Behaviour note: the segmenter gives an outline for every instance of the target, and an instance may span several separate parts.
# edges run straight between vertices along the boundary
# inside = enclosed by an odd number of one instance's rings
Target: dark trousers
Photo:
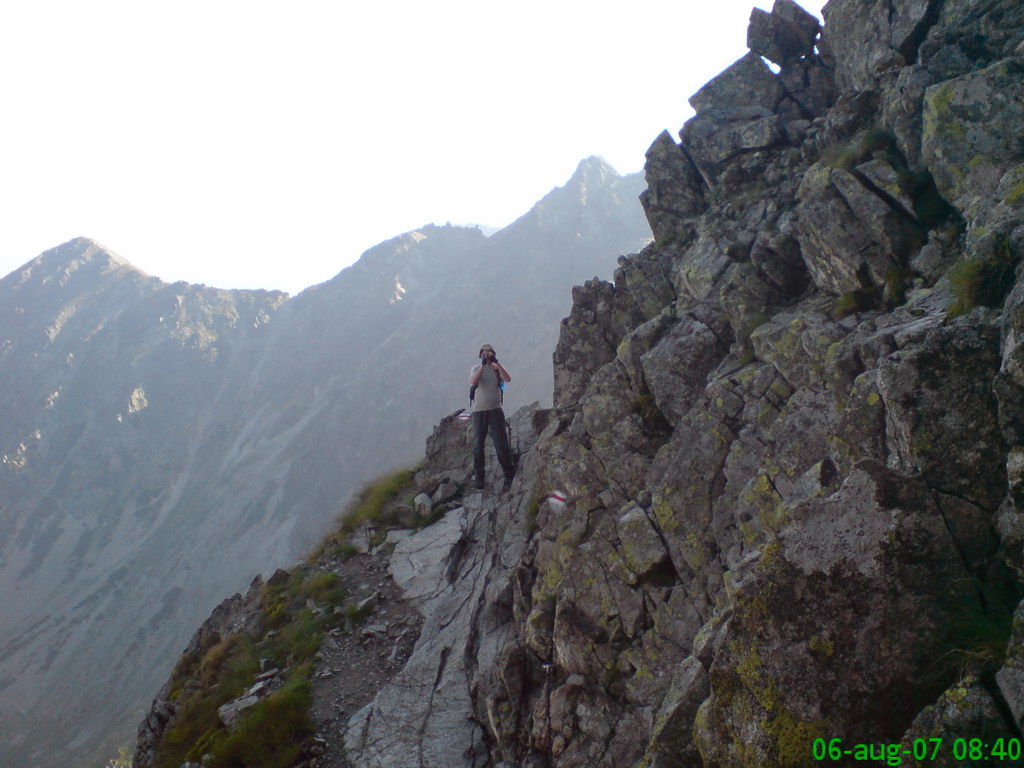
[[[472,414],[474,429],[474,474],[479,480],[483,480],[485,473],[485,440],[489,431],[498,457],[499,462],[507,479],[513,477],[515,471],[508,439],[505,416],[501,407],[484,411],[477,411]]]

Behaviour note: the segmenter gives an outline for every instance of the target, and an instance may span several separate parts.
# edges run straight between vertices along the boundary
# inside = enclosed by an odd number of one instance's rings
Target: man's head
[[[487,344],[482,344],[479,351],[479,357],[484,358],[495,357],[495,353],[494,349],[491,345]]]

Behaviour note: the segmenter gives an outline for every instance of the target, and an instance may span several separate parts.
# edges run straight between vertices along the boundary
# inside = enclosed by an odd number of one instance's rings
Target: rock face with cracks
[[[917,739],[944,739],[936,765],[954,765],[952,739],[1020,740],[1023,717],[1024,374],[1020,356],[1024,290],[1015,270],[1024,251],[1024,195],[1020,191],[1024,14],[1015,0],[830,0],[822,29],[789,0],[778,0],[770,13],[755,10],[748,35],[751,51],[690,99],[697,113],[681,132],[682,144],[663,133],[649,150],[644,204],[657,240],[620,260],[613,282],[594,280],[576,288],[554,357],[554,407],[519,414],[525,447],[510,495],[470,495],[433,526],[402,540],[391,556],[391,576],[423,611],[424,628],[409,662],[345,728],[346,759],[354,766],[486,766],[496,768],[783,768],[812,765],[815,740],[912,746]],[[464,425],[449,418],[428,442],[428,476],[465,470]]]

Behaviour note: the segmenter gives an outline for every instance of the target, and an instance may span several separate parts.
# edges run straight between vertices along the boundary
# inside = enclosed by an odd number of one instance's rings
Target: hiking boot
[[[508,492],[510,490],[513,480],[513,476],[509,476],[505,478],[502,488],[502,493]]]

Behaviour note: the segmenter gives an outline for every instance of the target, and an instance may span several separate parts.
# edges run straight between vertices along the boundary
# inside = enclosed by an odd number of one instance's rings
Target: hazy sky
[[[662,129],[675,133],[692,113],[685,99],[744,52],[747,20],[753,5],[770,10],[772,0],[634,0],[630,4],[576,0],[463,0],[355,2],[231,0],[124,1],[36,0],[6,4],[0,28],[0,102],[3,106],[0,152],[0,276],[73,236],[93,237],[140,268],[161,278],[228,287],[298,290],[331,277],[372,245],[432,221],[506,226],[553,187],[564,183],[582,158],[598,153],[623,173],[641,170],[644,152]],[[810,0],[804,7],[819,16],[823,0]]]

